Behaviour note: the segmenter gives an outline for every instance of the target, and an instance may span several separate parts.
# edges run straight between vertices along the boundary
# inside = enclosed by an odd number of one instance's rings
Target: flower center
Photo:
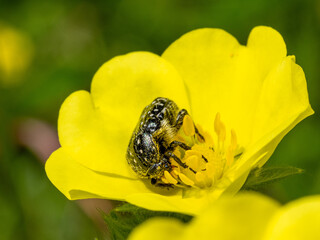
[[[214,138],[210,133],[203,130],[200,125],[195,126],[190,116],[188,115],[184,117],[182,128],[177,135],[176,140],[184,143],[191,147],[191,150],[185,150],[178,148],[173,152],[186,166],[182,166],[173,159],[170,159],[172,167],[171,172],[165,171],[161,180],[165,183],[184,187],[208,188],[213,186],[223,175],[240,155],[241,154],[235,155],[239,150],[236,134],[234,130],[231,130],[229,137],[227,134],[226,128],[220,117],[220,113],[217,113],[214,123]]]

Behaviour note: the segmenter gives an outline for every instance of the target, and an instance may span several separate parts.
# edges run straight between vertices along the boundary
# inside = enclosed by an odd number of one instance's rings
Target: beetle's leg
[[[173,158],[178,164],[184,168],[188,168],[190,170],[194,173],[195,173],[197,172],[193,169],[189,167],[189,166],[182,162],[180,158],[175,155],[175,154],[170,151],[166,152],[166,155],[169,157]]]
[[[174,126],[177,130],[178,131],[181,127],[183,123],[183,120],[186,115],[189,115],[186,109],[181,109],[183,110],[180,110],[177,116],[177,118]],[[204,137],[201,135],[199,131],[195,125],[194,123],[195,133],[196,134],[201,138],[201,140],[205,141]]]
[[[169,145],[168,150],[172,150],[172,151],[177,147],[179,146],[180,147],[185,150],[191,150],[191,147],[190,147],[184,143],[182,142],[176,141],[172,141]]]
[[[177,116],[176,122],[175,122],[174,126],[177,130],[178,131],[181,127],[183,123],[183,120],[186,115],[189,115],[187,111],[188,110],[183,109],[181,110],[180,110]]]
[[[194,126],[195,130],[195,134],[197,134],[201,139],[201,140],[205,141],[205,137],[204,139],[203,135],[201,135],[199,131],[195,125]]]
[[[188,166],[184,163],[182,162],[180,158],[176,156],[173,152],[169,151],[165,154],[170,158],[170,157],[172,158],[181,166],[184,168],[188,168]]]
[[[155,175],[155,173],[159,168],[162,164],[162,162],[158,163],[156,163],[152,165],[151,166],[147,171],[146,176],[151,176]]]

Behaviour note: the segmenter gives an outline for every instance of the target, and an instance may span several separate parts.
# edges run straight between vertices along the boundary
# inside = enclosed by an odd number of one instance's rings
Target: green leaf
[[[142,223],[148,219],[155,217],[169,217],[178,219],[185,223],[189,222],[192,218],[192,216],[177,213],[156,211],[152,211],[145,209],[126,203],[114,209],[108,214],[102,213],[105,221],[108,227],[109,232],[112,240],[125,240],[129,235],[134,228]]]
[[[305,171],[302,169],[290,166],[285,166],[287,167],[268,167],[256,168],[251,171],[245,183],[242,188],[242,190],[255,189],[256,189],[261,186],[267,184],[283,179],[290,176],[303,173]]]

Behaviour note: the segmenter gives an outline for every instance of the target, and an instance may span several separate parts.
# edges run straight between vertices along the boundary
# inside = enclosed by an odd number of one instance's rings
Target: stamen
[[[231,145],[229,146],[231,146],[233,150],[235,150],[237,146],[237,137],[235,132],[232,128],[231,133]]]
[[[220,113],[217,113],[216,116],[214,124],[214,128],[216,133],[218,137],[219,142],[224,142],[226,137],[226,130],[225,126],[221,121]]]
[[[200,125],[196,125],[196,128],[190,116],[186,115],[183,121],[182,127],[184,134],[178,134],[176,139],[192,148],[189,150],[185,150],[180,147],[175,149],[173,153],[170,154],[170,160],[172,168],[170,172],[166,171],[161,179],[164,183],[172,184],[181,187],[191,186],[195,188],[211,188],[215,186],[223,176],[227,169],[231,167],[241,154],[235,155],[239,150],[236,133],[233,129],[227,133],[225,124],[221,120],[221,114],[217,112],[214,123],[214,132],[216,135],[217,142],[215,145],[214,139],[210,133],[204,131]]]
[[[175,185],[176,183],[177,185],[177,181],[168,171],[164,171],[164,176],[166,180],[170,183]]]
[[[201,157],[201,153],[196,150],[192,149],[191,150],[187,150],[185,153],[185,157],[183,158],[188,158],[188,157],[196,155],[197,156],[200,158]]]
[[[168,180],[163,176],[161,179],[162,182],[166,184],[170,184]]]
[[[221,128],[219,136],[219,140],[222,142],[224,142],[226,138],[226,129],[225,125],[221,122],[220,123],[220,128]]]
[[[183,129],[186,136],[194,136],[195,134],[195,130],[193,121],[189,115],[186,115],[183,120]]]
[[[175,169],[170,173],[176,175],[177,177],[180,173],[180,168],[176,168],[178,169]]]
[[[186,160],[186,164],[191,168],[195,170],[197,170],[199,167],[199,159],[197,155],[193,155],[189,157]]]
[[[185,175],[183,173],[179,173],[179,177],[182,182],[187,185],[192,186],[194,185],[194,182]]]
[[[211,163],[207,163],[206,166],[206,172],[208,176],[213,177],[215,172],[215,169],[213,164]]]
[[[234,158],[234,152],[232,146],[230,145],[226,153],[226,166],[227,168],[231,166],[233,164]]]
[[[218,136],[220,135],[220,115],[219,111],[216,115],[214,123],[214,127],[215,131]]]

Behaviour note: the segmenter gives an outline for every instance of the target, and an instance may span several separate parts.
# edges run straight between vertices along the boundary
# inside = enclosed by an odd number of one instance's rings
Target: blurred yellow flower
[[[270,198],[256,193],[242,193],[233,198],[228,197],[222,198],[217,201],[189,223],[185,224],[175,219],[165,218],[154,218],[147,221],[134,229],[128,239],[133,240],[155,239],[156,240],[164,239],[168,240],[172,239],[176,240],[213,239],[225,240],[229,239],[262,240],[283,240],[320,239],[320,231],[319,227],[320,217],[320,195],[306,197],[292,202],[282,207],[276,202]]]
[[[6,86],[10,86],[14,85],[22,79],[22,75],[30,65],[32,58],[33,52],[33,48],[32,44],[30,40],[26,35],[19,31],[11,27],[0,22],[0,85]]]
[[[262,166],[269,158],[282,138],[300,121],[313,113],[309,103],[305,77],[302,68],[296,64],[294,56],[286,56],[286,46],[280,34],[272,28],[260,26],[253,29],[249,37],[247,46],[240,45],[234,37],[221,29],[198,29],[186,34],[172,44],[161,57],[147,52],[136,52],[113,58],[102,66],[94,76],[91,87],[91,93],[84,91],[77,91],[67,98],[59,111],[58,130],[61,147],[51,155],[46,164],[47,175],[54,185],[69,199],[94,198],[105,198],[121,200],[152,210],[173,211],[196,215],[209,202],[218,198],[223,194],[234,194],[240,189],[252,168]],[[129,140],[144,107],[152,102],[157,97],[166,97],[176,102],[179,107],[187,109],[196,123],[201,125],[207,141],[204,145],[196,145],[188,164],[199,164],[196,159],[197,151],[209,158],[205,173],[197,176],[181,176],[186,184],[195,186],[190,188],[176,188],[169,190],[153,186],[147,181],[139,179],[128,166],[125,156]],[[187,135],[193,132],[185,122],[184,128]],[[167,172],[164,180],[175,182]],[[209,133],[216,132],[216,137],[209,138]],[[218,150],[213,154],[209,149],[213,147]],[[241,152],[241,157],[234,157]]]

